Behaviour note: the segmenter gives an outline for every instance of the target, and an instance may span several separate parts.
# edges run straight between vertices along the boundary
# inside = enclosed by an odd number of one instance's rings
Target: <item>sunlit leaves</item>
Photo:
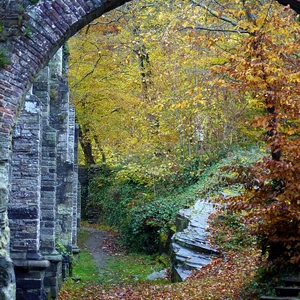
[[[299,236],[300,220],[299,196],[300,192],[298,183],[299,179],[299,116],[300,110],[298,98],[300,93],[299,86],[299,59],[300,47],[299,41],[300,31],[293,12],[287,8],[278,7],[273,2],[241,1],[227,3],[219,2],[205,8],[207,12],[207,22],[201,26],[211,27],[210,19],[215,19],[213,24],[218,24],[219,35],[210,36],[210,45],[219,51],[227,63],[217,65],[212,68],[214,83],[225,90],[234,91],[240,96],[247,95],[248,105],[256,111],[256,117],[248,123],[262,129],[262,136],[267,143],[274,159],[270,158],[259,163],[249,176],[253,183],[244,195],[232,198],[231,207],[246,212],[246,216],[253,224],[257,223],[261,225],[253,232],[263,237],[262,246],[269,250],[271,259],[281,255],[286,248],[285,259],[295,262],[300,260]],[[224,36],[235,42],[231,44],[224,42]],[[190,1],[204,8],[204,2]],[[237,32],[228,31],[229,27]]]
[[[77,118],[86,133],[85,138],[90,140],[96,153],[96,161],[100,161],[101,153],[105,152],[110,163],[122,162],[128,165],[128,169],[122,173],[124,177],[130,172],[143,182],[166,175],[177,165],[204,152],[216,151],[237,143],[244,144],[265,140],[274,155],[282,150],[282,161],[280,167],[267,160],[260,164],[257,171],[264,183],[262,190],[252,190],[240,200],[251,215],[254,210],[260,217],[266,215],[267,229],[272,227],[272,216],[281,221],[277,208],[284,208],[292,219],[292,211],[296,211],[296,218],[299,210],[293,206],[298,200],[299,189],[295,183],[298,179],[299,135],[299,73],[300,33],[293,14],[287,9],[280,7],[269,1],[152,1],[133,1],[120,9],[99,19],[97,25],[89,26],[88,35],[82,30],[71,45],[70,81],[72,88],[72,97],[77,108]],[[271,191],[271,182],[281,176],[284,180],[286,189],[282,193]],[[270,198],[273,203],[263,203]],[[266,168],[271,173],[265,174]],[[248,199],[254,199],[251,204]]]

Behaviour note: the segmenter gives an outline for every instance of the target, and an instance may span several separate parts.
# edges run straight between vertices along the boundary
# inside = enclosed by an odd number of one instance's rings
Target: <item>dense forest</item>
[[[87,211],[101,215],[101,221],[119,227],[126,245],[136,251],[156,252],[163,235],[167,236],[174,225],[174,219],[178,209],[192,204],[198,196],[224,204],[227,211],[237,214],[257,242],[257,246],[275,266],[283,263],[300,265],[300,208],[299,91],[300,75],[299,71],[300,29],[295,11],[271,1],[172,1],[134,0],[96,20],[80,31],[68,44],[70,53],[69,74],[72,101],[76,107],[77,118],[80,128],[80,164],[88,166],[98,164],[101,171],[88,188],[92,198],[86,203]],[[241,158],[216,170],[219,181],[207,187],[198,184],[211,176],[207,170],[222,159],[242,153]],[[232,188],[232,184],[238,185],[238,193],[225,198],[220,194],[221,188]]]

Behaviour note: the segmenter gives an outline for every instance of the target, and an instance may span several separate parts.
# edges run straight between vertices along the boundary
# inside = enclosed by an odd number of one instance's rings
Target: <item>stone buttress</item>
[[[13,132],[12,163],[12,190],[8,206],[8,212],[11,234],[10,251],[16,277],[16,296],[18,300],[27,299],[55,299],[64,278],[70,274],[73,252],[77,254],[79,250],[76,244],[77,222],[77,187],[78,183],[77,166],[75,150],[76,133],[75,118],[75,110],[69,103],[69,88],[62,75],[62,50],[61,48],[48,65],[41,71],[26,98]]]

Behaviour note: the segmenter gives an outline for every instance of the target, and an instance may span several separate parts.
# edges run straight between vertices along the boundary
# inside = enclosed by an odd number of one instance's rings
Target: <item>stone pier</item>
[[[74,117],[74,109],[69,102],[69,90],[63,70],[67,70],[65,52],[62,48],[69,38],[98,17],[130,0],[0,0],[0,300],[25,300],[55,299],[64,274],[71,262],[69,254],[79,252],[76,244],[77,226],[80,217],[77,175],[77,132]],[[300,2],[296,0],[278,0],[280,4],[288,5],[300,14]],[[59,243],[68,253],[59,253],[55,247]]]
[[[47,66],[41,71],[27,94],[16,125],[13,132],[11,173],[12,179],[12,184],[8,207],[8,213],[11,236],[10,253],[13,262],[16,279],[16,296],[18,300],[27,299],[55,299],[63,280],[70,273],[72,261],[72,254],[79,252],[76,242],[77,229],[78,173],[76,135],[75,110],[69,103],[69,89],[64,74],[62,73],[64,61],[61,48]]]

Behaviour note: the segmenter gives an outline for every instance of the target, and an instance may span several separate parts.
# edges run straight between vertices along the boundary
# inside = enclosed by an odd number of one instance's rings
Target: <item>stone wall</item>
[[[41,71],[26,97],[16,125],[13,132],[12,149],[12,184],[11,193],[8,205],[8,212],[11,235],[10,254],[13,261],[16,280],[16,299],[55,299],[57,295],[63,279],[66,275],[71,262],[70,255],[58,252],[56,248],[57,244],[61,245],[71,254],[79,251],[76,244],[77,222],[77,197],[78,185],[76,145],[75,114],[74,108],[69,104],[69,89],[62,73],[63,56],[61,48],[48,65]]]
[[[77,155],[78,131],[75,122],[75,110],[69,103],[69,88],[62,72],[64,60],[61,48],[48,65],[41,71],[27,94],[12,134],[12,142],[11,163],[7,171],[9,182],[2,179],[1,184],[12,185],[8,203],[8,219],[4,208],[2,209],[0,223],[1,234],[0,245],[0,299],[55,299],[64,278],[68,273],[71,261],[70,255],[57,252],[57,244],[63,246],[69,254],[76,254],[79,250],[76,244],[78,217],[78,173]],[[8,223],[10,230],[10,251],[9,248],[9,234]],[[2,169],[0,177],[6,174]]]

